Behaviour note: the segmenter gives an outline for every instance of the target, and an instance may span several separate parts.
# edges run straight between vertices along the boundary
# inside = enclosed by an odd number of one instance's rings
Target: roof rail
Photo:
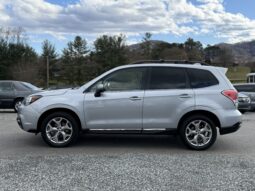
[[[141,60],[130,64],[137,64],[152,63],[164,63],[168,64],[166,63],[173,64],[199,64],[208,66],[210,65],[202,61],[196,61],[180,60],[165,60],[162,59],[158,60]]]

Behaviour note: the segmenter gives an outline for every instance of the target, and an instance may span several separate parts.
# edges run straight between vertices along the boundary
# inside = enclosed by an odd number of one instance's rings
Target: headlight
[[[41,95],[30,95],[32,96],[28,96],[25,101],[25,105],[29,105],[36,101],[42,97]]]

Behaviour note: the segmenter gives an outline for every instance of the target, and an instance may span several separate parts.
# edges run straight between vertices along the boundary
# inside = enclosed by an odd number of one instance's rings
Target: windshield
[[[41,90],[39,88],[31,84],[26,82],[22,82],[22,84],[26,86],[28,88],[34,90]]]

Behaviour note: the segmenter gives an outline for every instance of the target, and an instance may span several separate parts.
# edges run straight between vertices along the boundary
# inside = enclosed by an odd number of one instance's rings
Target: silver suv
[[[225,75],[226,69],[218,67],[206,66],[199,64],[190,64],[158,63],[148,63],[127,65],[115,68],[101,75],[78,89],[71,89],[43,92],[29,96],[19,108],[17,120],[21,128],[26,131],[34,133],[41,133],[43,140],[52,147],[62,147],[67,146],[76,141],[81,131],[88,133],[102,132],[125,133],[179,134],[182,140],[187,147],[191,149],[200,150],[206,149],[213,145],[216,139],[218,128],[220,134],[225,134],[237,131],[240,126],[241,120],[241,114],[237,109],[237,92]]]

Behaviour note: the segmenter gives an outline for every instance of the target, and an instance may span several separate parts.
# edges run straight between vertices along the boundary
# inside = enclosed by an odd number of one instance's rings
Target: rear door
[[[157,129],[176,128],[180,116],[187,108],[194,107],[195,103],[193,90],[189,88],[187,75],[185,68],[171,67],[151,67],[150,75],[145,93],[144,99],[143,114],[143,129]]]

